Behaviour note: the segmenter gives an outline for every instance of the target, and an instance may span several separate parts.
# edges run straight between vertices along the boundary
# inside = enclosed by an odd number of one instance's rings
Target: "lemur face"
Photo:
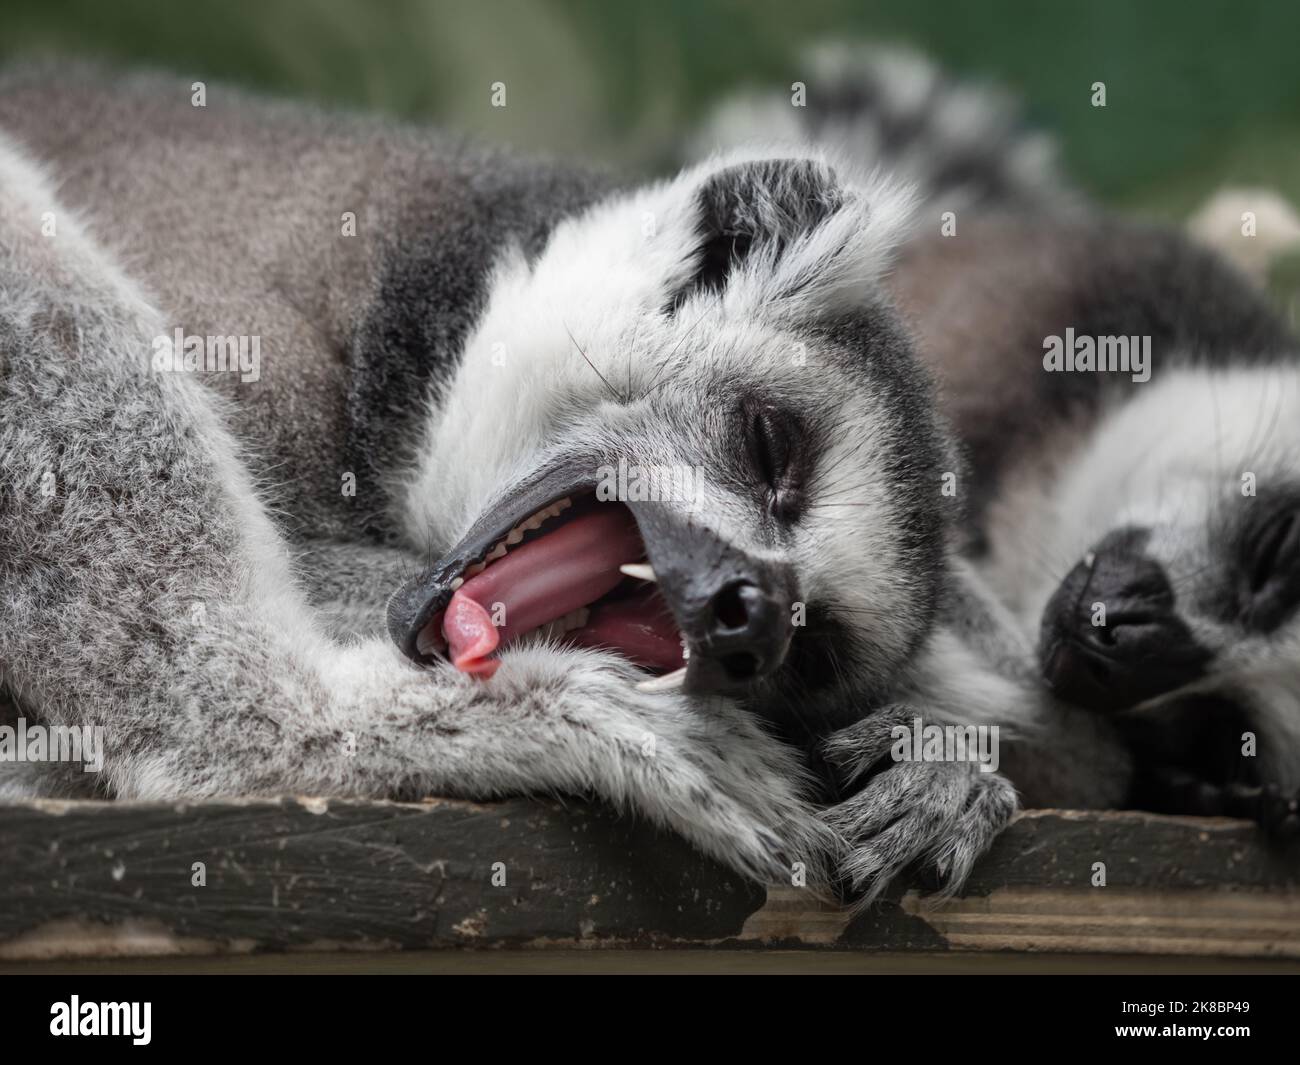
[[[1300,705],[1300,381],[1294,370],[1264,369],[1215,377],[1188,373],[1173,375],[1120,413],[1096,435],[1096,443],[1064,486],[1062,530],[1073,525],[1078,560],[1047,600],[1042,619],[1039,659],[1046,679],[1065,699],[1100,710],[1119,710],[1192,694],[1211,694],[1242,704],[1261,698]]]
[[[924,379],[878,285],[907,208],[891,189],[843,187],[820,161],[799,159],[706,164],[672,181],[602,205],[560,227],[535,263],[516,257],[502,265],[457,377],[431,421],[422,460],[407,489],[406,526],[439,560],[392,598],[389,629],[407,655],[424,663],[447,655],[459,668],[486,677],[510,664],[501,648],[544,641],[559,655],[578,647],[612,650],[642,668],[651,687],[746,694],[758,701],[793,688],[853,683],[862,691],[885,685],[929,627],[944,536],[940,481],[947,450]]]

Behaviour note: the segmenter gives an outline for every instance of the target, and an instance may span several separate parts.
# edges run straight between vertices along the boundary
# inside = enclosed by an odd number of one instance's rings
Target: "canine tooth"
[[[628,576],[645,581],[653,582],[657,582],[657,577],[653,569],[649,564],[636,563],[634,564],[624,564],[619,567],[621,572]]]
[[[457,577],[452,581],[450,586],[452,591],[458,590],[464,583],[464,577]]]
[[[686,666],[662,676],[648,679],[637,684],[635,689],[645,692],[661,692],[675,690],[681,687],[685,680],[687,671]]]

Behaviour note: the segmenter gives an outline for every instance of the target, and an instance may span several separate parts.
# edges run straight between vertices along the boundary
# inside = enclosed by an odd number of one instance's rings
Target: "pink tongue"
[[[571,520],[555,530],[513,550],[464,584],[453,596],[444,616],[443,629],[453,665],[463,671],[489,678],[497,669],[498,661],[487,658],[501,643],[557,619],[604,596],[624,579],[618,566],[641,558],[643,547],[634,520],[625,506],[608,506]],[[503,621],[499,627],[493,624],[495,618]]]
[[[498,647],[499,636],[490,614],[477,602],[462,595],[462,590],[458,590],[450,602],[443,618],[443,633],[448,642],[452,663],[462,671],[487,678],[492,677],[500,663],[487,657]]]

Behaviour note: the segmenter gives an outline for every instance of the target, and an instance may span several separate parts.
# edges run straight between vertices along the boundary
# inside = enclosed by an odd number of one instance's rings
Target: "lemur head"
[[[514,252],[500,264],[454,380],[439,398],[416,469],[403,490],[405,527],[439,560],[392,598],[389,630],[408,656],[425,663],[446,654],[462,669],[490,676],[501,662],[495,652],[517,641],[610,649],[643,668],[656,685],[700,693],[735,692],[761,703],[811,688],[882,689],[929,629],[947,528],[940,487],[950,451],[925,378],[879,282],[910,213],[907,194],[880,183],[846,184],[821,159],[732,157],[692,168],[673,180],[612,198],[559,225],[533,262]]]
[[[1300,740],[1300,459],[1300,368],[1282,366],[1217,374],[1190,370],[1173,373],[1148,387],[1100,427],[1059,488],[1053,557],[1078,560],[1053,592],[1045,593],[1039,653],[1046,680],[1066,699],[1096,709],[1114,711],[1196,695],[1211,695],[1235,703],[1269,701],[1276,710],[1288,709]]]

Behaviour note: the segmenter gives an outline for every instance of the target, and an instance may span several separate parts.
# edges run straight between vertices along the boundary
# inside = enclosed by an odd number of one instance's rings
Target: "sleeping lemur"
[[[1246,815],[1281,833],[1300,828],[1300,348],[1260,294],[1221,259],[1168,230],[1122,222],[1088,208],[1057,174],[1049,141],[1021,129],[1012,101],[947,79],[924,59],[903,51],[834,47],[816,49],[805,61],[808,108],[796,109],[774,94],[736,98],[720,108],[697,142],[714,148],[775,131],[785,140],[834,145],[854,155],[857,169],[894,164],[920,186],[925,206],[889,281],[968,456],[968,554],[978,573],[1009,609],[986,652],[1022,679],[1027,661],[1041,677],[1036,743],[1020,744],[1008,771],[1031,804],[1129,805],[1166,812]],[[1119,353],[1119,338],[1130,363],[1119,370],[1069,369],[1062,348]],[[1098,722],[1114,724],[1110,750]],[[1071,754],[1084,779],[1064,771]]]
[[[29,717],[48,725],[102,725],[104,768],[0,761],[0,793],[158,798],[305,793],[345,796],[587,794],[638,811],[751,877],[788,881],[799,864],[812,884],[848,881],[868,899],[910,863],[934,865],[954,888],[1015,808],[1010,782],[976,762],[901,762],[859,781],[891,717],[1015,726],[1010,690],[968,644],[987,605],[967,568],[947,562],[953,532],[944,476],[956,469],[952,445],[885,283],[909,201],[891,181],[843,177],[816,151],[775,156],[735,151],[655,183],[627,184],[428,131],[254,98],[153,75],[116,76],[65,65],[14,69],[0,79],[0,679]],[[802,751],[825,773],[824,809],[814,804]],[[983,703],[971,700],[971,670],[986,678]]]
[[[945,382],[946,408],[970,451],[978,567],[1033,640],[1039,672],[1054,695],[1114,720],[1137,763],[1126,804],[1164,812],[1250,815],[1272,830],[1295,831],[1300,780],[1300,483],[1300,362],[1292,339],[1259,295],[1219,259],[1172,234],[1104,222],[1070,224],[993,221],[968,224],[958,254],[932,236],[911,241],[895,275],[901,306],[928,305],[920,340]],[[1102,371],[1044,372],[1045,345],[1068,335],[1149,343],[1149,381]],[[936,315],[928,296],[936,285],[945,291],[944,311]]]

